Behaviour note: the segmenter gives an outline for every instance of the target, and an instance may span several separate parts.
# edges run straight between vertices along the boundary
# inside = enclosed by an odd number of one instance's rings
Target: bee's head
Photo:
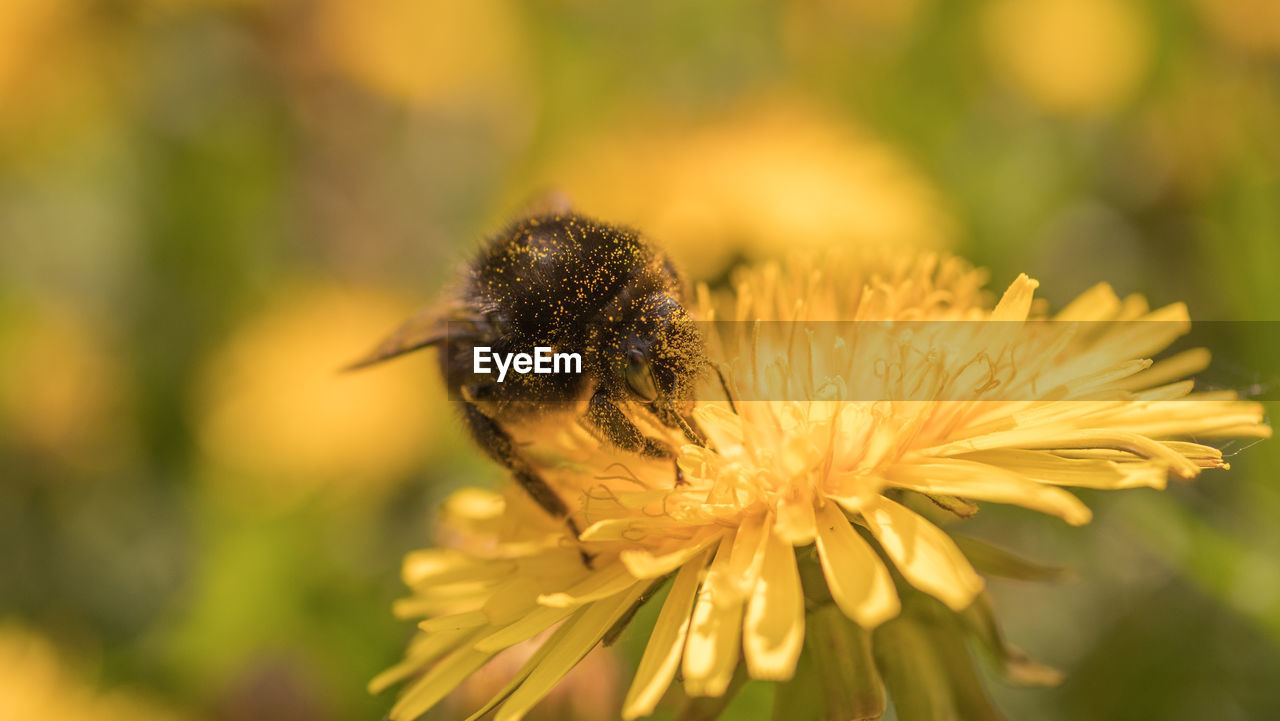
[[[621,374],[627,389],[636,399],[644,402],[685,400],[691,397],[694,382],[704,362],[703,346],[692,317],[670,294],[654,293],[642,299],[622,330]]]

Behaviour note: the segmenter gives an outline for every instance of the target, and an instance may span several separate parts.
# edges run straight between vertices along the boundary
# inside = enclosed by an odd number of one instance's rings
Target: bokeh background
[[[365,681],[398,658],[412,628],[390,616],[402,553],[431,542],[437,505],[453,487],[493,484],[502,476],[461,438],[427,357],[352,377],[334,372],[417,305],[429,303],[478,241],[546,189],[565,190],[584,211],[643,227],[667,246],[691,276],[716,281],[736,263],[804,245],[877,244],[954,250],[987,267],[997,288],[1026,270],[1058,304],[1102,279],[1161,304],[1185,299],[1197,319],[1271,322],[1280,311],[1280,5],[1270,0],[828,0],[599,3],[580,0],[2,0],[0,21],[0,717],[7,719],[378,720],[391,700],[366,694]],[[992,689],[1011,717],[1027,719],[1280,719],[1280,443],[1229,446],[1234,468],[1164,493],[1088,494],[1098,519],[1083,530],[1017,511],[984,508],[971,532],[1077,570],[1074,582],[991,585],[1012,640],[1070,675],[1059,690]],[[1214,325],[1217,378],[1265,397],[1280,379],[1276,338],[1268,323]],[[628,645],[594,662],[548,718],[608,719],[635,649]],[[767,719],[771,687],[749,685],[731,717]]]

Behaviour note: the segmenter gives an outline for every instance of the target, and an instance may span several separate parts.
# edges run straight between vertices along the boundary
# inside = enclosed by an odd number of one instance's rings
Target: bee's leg
[[[687,414],[681,414],[681,418],[693,431],[696,435],[695,443],[702,447],[707,447],[708,443],[708,436],[706,432],[691,413]]]
[[[705,433],[691,416],[687,417],[679,412],[669,403],[653,402],[646,407],[665,426],[682,431],[686,440],[701,447],[706,447]],[[682,485],[684,481],[683,473],[677,461],[675,465],[676,485]]]
[[[649,404],[647,408],[662,424],[669,428],[680,430],[688,442],[705,448],[706,442],[693,420],[679,413],[670,403],[659,400]]]
[[[723,392],[730,406],[730,410],[736,415],[738,411],[729,385],[724,375],[721,365],[708,359],[707,363],[715,372],[721,386]]]
[[[707,434],[691,413],[685,414],[680,413],[668,403],[655,402],[648,407],[664,425],[681,430],[689,442],[703,447],[707,447]],[[738,411],[733,394],[725,377],[720,364],[708,360],[707,364],[714,370],[730,407],[731,412],[737,415]]]
[[[601,393],[598,392],[591,397],[585,418],[590,426],[600,431],[608,441],[621,449],[647,457],[671,459],[675,463],[675,455],[671,448],[663,443],[645,436],[637,426],[611,401]],[[684,483],[683,474],[677,462],[675,468],[677,486]]]
[[[476,442],[492,458],[511,471],[516,481],[540,507],[555,518],[563,519],[575,540],[581,535],[576,521],[569,515],[569,509],[563,500],[541,476],[537,474],[519,454],[509,434],[493,419],[481,412],[475,404],[464,400],[462,404],[464,421]],[[590,568],[592,556],[584,551],[580,551],[585,564]]]

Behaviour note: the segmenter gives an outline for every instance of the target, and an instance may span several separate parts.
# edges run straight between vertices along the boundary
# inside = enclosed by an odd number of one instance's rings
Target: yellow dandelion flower
[[[1095,116],[1112,111],[1129,98],[1145,76],[1151,58],[1151,34],[1145,19],[1136,5],[1116,0],[993,0],[984,7],[984,41],[995,68],[1019,92],[1045,111],[1078,116]]]
[[[95,471],[118,466],[133,451],[135,438],[126,405],[126,377],[110,352],[110,344],[87,317],[70,307],[53,304],[19,304],[0,325],[0,429],[0,435],[7,436],[35,455],[67,468]]]
[[[504,0],[480,0],[465,3],[406,0],[370,0],[354,3],[343,0],[320,0],[313,29],[318,55],[337,71],[370,90],[413,107],[439,109],[478,106],[515,111],[527,101],[520,88],[526,83],[525,66],[529,63],[515,5]]]
[[[67,141],[95,135],[110,126],[129,89],[120,79],[131,71],[132,52],[125,35],[87,3],[70,0],[8,0],[0,5],[0,145],[8,157],[26,158],[48,152],[66,152]]]
[[[61,656],[48,640],[12,622],[0,623],[0,718],[33,721],[65,721],[69,719],[82,719],[96,721],[177,721],[183,717],[146,696],[129,689],[99,690],[82,678],[76,667]]]
[[[752,259],[774,257],[784,245],[788,250],[851,245],[939,250],[951,245],[954,222],[937,189],[892,146],[805,103],[784,96],[766,98],[719,117],[696,123],[646,114],[555,154],[558,160],[539,174],[536,181],[564,190],[578,206],[607,217],[643,224],[689,272],[709,277],[722,273],[737,256]]]
[[[796,0],[783,4],[779,30],[781,47],[792,60],[810,62],[819,67],[824,63],[841,68],[843,72],[856,72],[849,61],[853,57],[896,55],[906,44],[927,6],[920,0],[885,3],[872,0]]]
[[[505,498],[472,490],[453,497],[445,512],[460,544],[409,555],[404,577],[414,594],[396,608],[402,615],[426,617],[404,661],[373,682],[375,690],[413,677],[391,714],[394,719],[416,718],[501,652],[551,629],[546,641],[473,718],[495,710],[498,721],[522,718],[589,650],[618,631],[638,606],[669,580],[669,586],[624,703],[624,719],[652,714],[678,674],[689,697],[723,697],[741,677],[777,681],[792,679],[806,652],[821,674],[843,669],[852,676],[824,686],[833,700],[869,719],[884,711],[884,685],[930,710],[947,705],[962,718],[978,697],[960,629],[1002,650],[1011,676],[1025,682],[1052,682],[1056,675],[1004,648],[983,599],[982,549],[965,550],[923,510],[936,505],[966,517],[983,501],[1023,506],[1080,526],[1091,512],[1067,487],[1114,489],[1163,486],[1168,475],[1189,480],[1205,468],[1226,468],[1219,450],[1186,438],[1267,437],[1260,406],[1225,393],[1195,393],[1186,378],[1209,362],[1205,350],[1191,350],[1153,364],[1149,359],[1190,328],[1182,304],[1151,310],[1141,297],[1119,298],[1103,284],[1051,316],[1033,297],[1037,282],[1020,275],[996,301],[983,289],[984,274],[953,258],[882,256],[761,267],[743,274],[725,299],[699,291],[702,317],[733,322],[708,325],[708,355],[720,359],[736,402],[701,400],[691,412],[709,440],[706,448],[685,444],[678,458],[684,482],[674,486],[670,466],[611,452],[581,429],[532,430],[545,475],[575,507],[588,566],[563,528],[513,491]],[[920,694],[912,684],[938,682]]]
[[[219,467],[232,471],[226,478],[231,487],[248,492],[254,503],[260,503],[266,490],[273,502],[293,502],[315,490],[327,490],[347,500],[379,494],[416,465],[432,449],[421,440],[434,435],[438,413],[430,407],[430,399],[443,400],[443,393],[420,366],[389,369],[388,373],[338,376],[347,354],[369,328],[392,324],[406,309],[398,300],[376,293],[319,285],[287,288],[271,308],[245,323],[210,359],[194,391],[193,416],[202,448]],[[426,403],[404,403],[405,398],[426,399]]]

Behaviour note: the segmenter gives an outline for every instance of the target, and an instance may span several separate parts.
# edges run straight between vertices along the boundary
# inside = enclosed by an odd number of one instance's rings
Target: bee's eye
[[[643,352],[637,349],[630,349],[627,354],[628,362],[625,372],[625,379],[630,390],[637,396],[646,401],[652,401],[657,399],[658,393],[653,381],[652,375],[647,358]]]

